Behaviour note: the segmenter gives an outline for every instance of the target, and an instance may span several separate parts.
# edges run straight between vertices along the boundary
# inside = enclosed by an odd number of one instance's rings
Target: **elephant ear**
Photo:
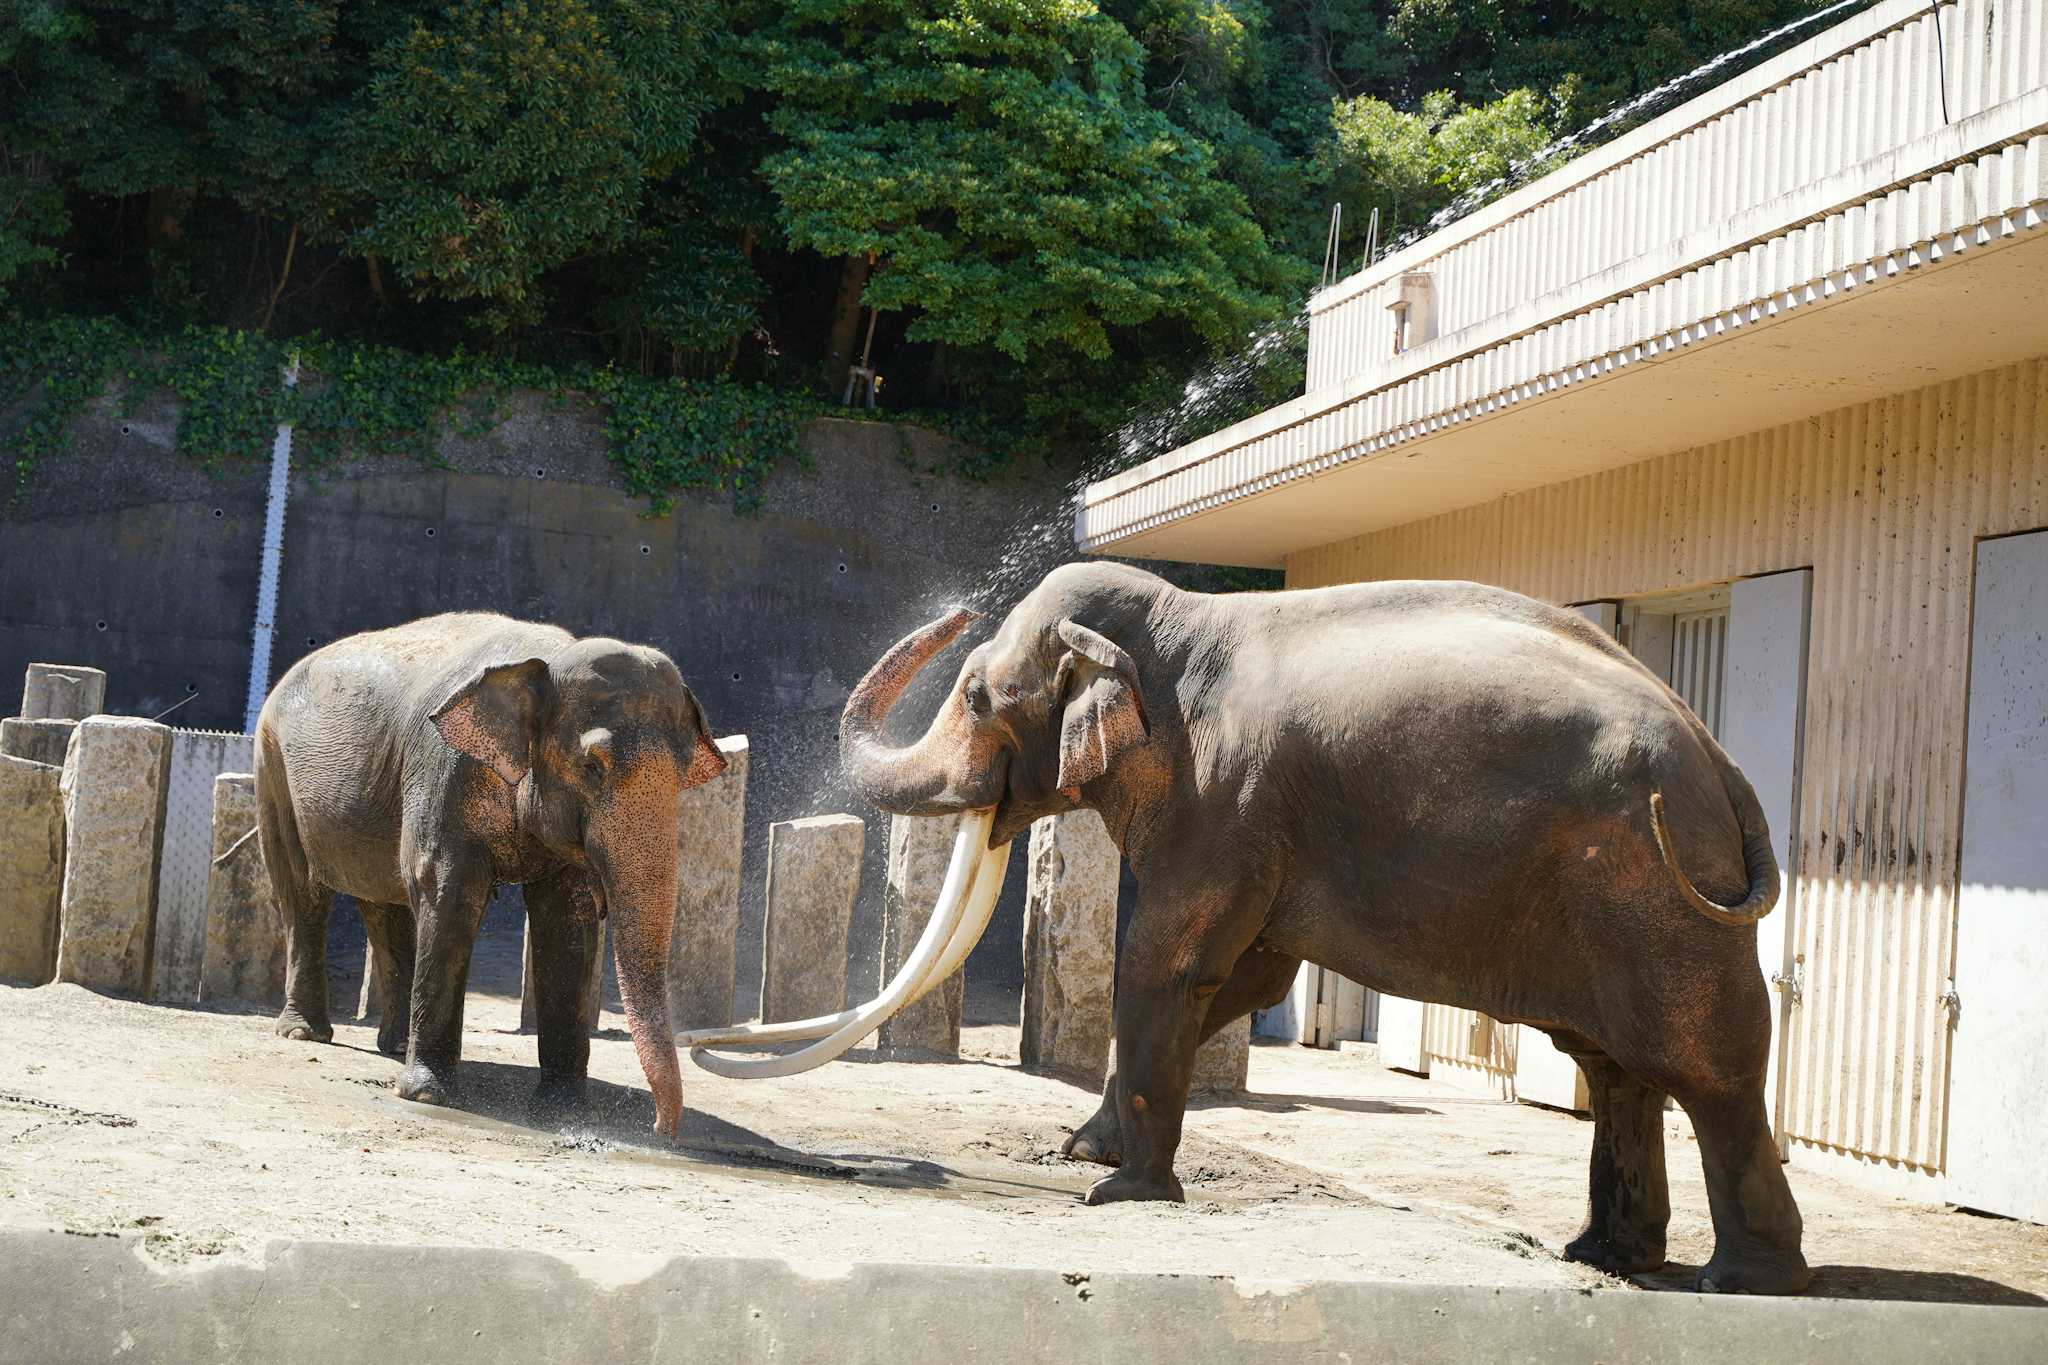
[[[543,720],[552,704],[554,685],[547,663],[535,657],[518,663],[490,666],[452,693],[430,717],[442,740],[455,750],[489,767],[508,785],[516,785],[532,767],[534,746]]]
[[[683,691],[685,726],[694,737],[686,757],[682,783],[684,791],[720,777],[726,770],[729,763],[718,749],[700,703],[686,686]]]
[[[1143,709],[1135,667],[1128,653],[1098,632],[1070,620],[1062,620],[1056,629],[1070,651],[1061,658],[1054,689],[1063,707],[1057,788],[1071,800],[1078,800],[1080,787],[1104,774],[1121,752],[1148,739],[1149,728]]]

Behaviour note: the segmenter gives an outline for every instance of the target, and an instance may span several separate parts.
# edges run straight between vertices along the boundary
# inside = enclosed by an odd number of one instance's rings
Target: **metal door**
[[[2048,1162],[2040,1149],[2044,1120],[2048,1120],[2048,1010],[2042,984],[2048,980],[2048,530],[1981,543],[1977,554],[1953,992],[1949,995],[1952,1036],[1947,1151],[1950,1202],[2048,1223]]]
[[[1797,1002],[1798,973],[1791,959],[1795,904],[1792,850],[1798,847],[1797,820],[1812,574],[1805,568],[1734,583],[1727,618],[1724,686],[1718,689],[1722,743],[1753,786],[1768,822],[1783,878],[1777,909],[1757,926],[1759,968],[1773,988],[1772,1035],[1765,1100],[1783,1153],[1785,1138],[1778,1120],[1789,1014]]]

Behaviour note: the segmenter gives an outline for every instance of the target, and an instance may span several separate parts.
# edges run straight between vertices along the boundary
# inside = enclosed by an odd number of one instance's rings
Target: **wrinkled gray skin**
[[[1182,1198],[1173,1169],[1196,1046],[1226,1024],[1281,999],[1303,958],[1388,993],[1468,1008],[1544,1030],[1586,1073],[1595,1117],[1587,1221],[1567,1255],[1623,1274],[1663,1264],[1668,1207],[1663,1159],[1662,1097],[1683,1104],[1697,1132],[1717,1240],[1702,1289],[1794,1293],[1808,1284],[1799,1217],[1766,1122],[1763,1095],[1770,1027],[1753,926],[1777,896],[1778,872],[1756,796],[1731,761],[1666,685],[1579,616],[1513,593],[1469,583],[1389,582],[1274,594],[1194,595],[1129,566],[1094,562],[1054,570],[971,655],[923,739],[891,750],[880,726],[906,683],[972,619],[960,612],[900,642],[848,700],[841,755],[854,782],[882,810],[913,815],[995,807],[994,843],[1020,835],[1033,819],[1083,805],[1099,812],[1132,867],[1140,894],[1119,958],[1115,998],[1117,1065],[1100,1110],[1069,1142],[1071,1154],[1119,1167],[1090,1189],[1089,1203]]]
[[[332,1038],[326,991],[326,925],[334,890],[360,902],[383,987],[379,1049],[407,1059],[396,1092],[409,1099],[448,1104],[455,1095],[469,954],[495,886],[522,883],[531,931],[541,1078],[535,1108],[550,1118],[582,1104],[591,1024],[579,1011],[604,912],[610,914],[622,1004],[656,1103],[656,1131],[675,1135],[682,1090],[663,984],[676,897],[678,796],[724,769],[698,703],[667,656],[650,648],[485,614],[449,614],[339,640],[300,660],[277,684],[258,719],[255,766],[261,847],[288,933],[287,1000],[276,1027],[282,1037],[326,1042]]]

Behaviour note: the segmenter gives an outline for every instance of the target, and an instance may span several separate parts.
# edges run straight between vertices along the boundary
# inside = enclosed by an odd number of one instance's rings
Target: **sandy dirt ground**
[[[253,1253],[273,1237],[399,1244],[473,1244],[567,1252],[696,1253],[818,1261],[993,1263],[1064,1270],[1205,1273],[1264,1279],[1368,1279],[1634,1289],[1555,1257],[1581,1217],[1589,1126],[1569,1115],[1488,1100],[1381,1068],[1370,1052],[1327,1053],[1274,1044],[1253,1049],[1249,1094],[1206,1101],[1191,1112],[1179,1162],[1188,1204],[1085,1208],[1078,1198],[1099,1170],[1057,1156],[1062,1138],[1095,1104],[1085,1089],[1017,1067],[1014,993],[974,989],[961,1062],[879,1060],[867,1053],[785,1081],[728,1082],[685,1066],[688,1110],[679,1148],[651,1138],[652,1107],[620,1017],[608,1011],[592,1052],[592,1109],[587,1121],[561,1130],[531,1124],[525,1103],[537,1077],[533,1038],[517,1034],[517,927],[481,944],[467,1011],[463,1108],[445,1111],[401,1102],[389,1090],[398,1063],[375,1053],[373,1029],[341,1023],[332,1046],[278,1040],[265,1016],[139,1005],[64,986],[0,989],[0,1224],[129,1236],[160,1261]],[[1818,1294],[2048,1304],[2048,1228],[1884,1199],[1794,1168]],[[1711,1249],[1696,1152],[1681,1115],[1670,1118],[1674,1264],[1642,1286],[1679,1287]]]

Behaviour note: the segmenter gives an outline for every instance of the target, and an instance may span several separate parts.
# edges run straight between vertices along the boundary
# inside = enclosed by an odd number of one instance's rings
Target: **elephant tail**
[[[1735,928],[1754,924],[1770,913],[1779,899],[1781,877],[1764,814],[1749,781],[1710,737],[1705,741],[1721,772],[1743,838],[1745,868],[1749,883],[1746,899],[1736,906],[1723,906],[1702,894],[1679,865],[1665,818],[1661,792],[1652,792],[1649,799],[1652,830],[1663,862],[1686,902],[1709,920]]]

